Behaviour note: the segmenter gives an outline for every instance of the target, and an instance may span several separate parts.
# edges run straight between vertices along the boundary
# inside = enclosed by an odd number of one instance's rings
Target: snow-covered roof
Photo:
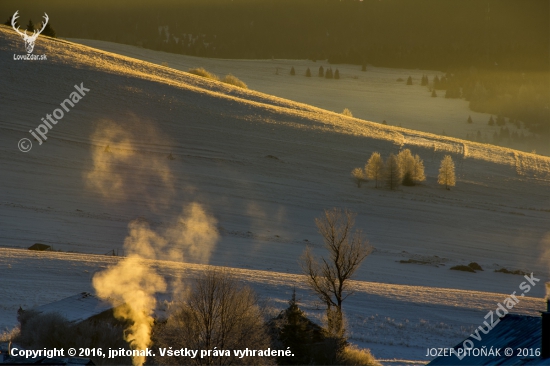
[[[71,296],[61,300],[40,306],[34,309],[32,309],[40,313],[58,313],[69,321],[72,322],[79,322],[104,312],[113,308],[112,304],[99,298],[91,293],[83,292],[76,295]]]

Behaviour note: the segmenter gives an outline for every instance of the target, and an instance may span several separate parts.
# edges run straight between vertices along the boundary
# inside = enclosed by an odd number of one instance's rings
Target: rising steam
[[[134,220],[129,225],[129,233],[124,243],[125,252],[131,255],[136,255],[143,258],[182,261],[200,263],[208,263],[212,251],[219,238],[218,232],[216,227],[217,221],[206,213],[200,204],[192,203],[184,209],[181,215],[161,234],[151,230],[149,224],[140,220]]]
[[[104,299],[108,299],[115,307],[114,316],[129,322],[129,327],[125,335],[125,339],[132,349],[143,350],[151,345],[150,335],[153,322],[152,315],[156,305],[155,293],[166,291],[166,285],[165,280],[137,256],[132,256],[126,258],[114,266],[95,275],[92,282],[98,296]],[[141,366],[145,361],[145,356],[135,356],[132,363],[136,366]]]
[[[163,260],[186,261],[198,263],[208,263],[211,253],[219,239],[216,220],[208,214],[199,203],[191,203],[183,209],[182,213],[171,223],[163,229],[153,230],[148,223],[142,220],[133,220],[128,226],[129,233],[124,242],[126,257],[113,266],[95,275],[92,282],[98,296],[111,302],[115,308],[114,317],[125,320],[129,325],[125,333],[125,339],[132,349],[144,350],[151,345],[151,332],[156,304],[155,293],[166,291],[167,285],[163,277],[157,273],[148,260]],[[133,120],[132,125],[125,128],[112,122],[105,121],[100,123],[91,138],[95,145],[92,150],[93,168],[84,175],[88,187],[99,192],[109,203],[116,203],[131,198],[138,198],[147,202],[150,209],[155,210],[166,207],[173,199],[173,178],[166,155],[145,151],[152,146],[162,146],[167,144],[152,127]],[[133,358],[133,365],[140,366],[145,362],[145,356],[137,356]],[[136,143],[145,139],[148,145]]]
[[[166,284],[163,278],[147,263],[146,259],[181,260],[203,263],[207,263],[214,247],[219,238],[216,226],[216,220],[207,214],[199,203],[191,203],[173,225],[160,234],[152,230],[147,223],[137,220],[132,221],[129,225],[129,234],[125,240],[124,247],[128,256],[117,264],[95,275],[92,282],[98,296],[111,302],[116,308],[114,316],[129,322],[129,331],[125,337],[132,349],[143,350],[151,345],[150,337],[153,320],[152,315],[156,306],[155,293],[166,291]],[[133,358],[133,365],[141,366],[146,358],[139,356]]]

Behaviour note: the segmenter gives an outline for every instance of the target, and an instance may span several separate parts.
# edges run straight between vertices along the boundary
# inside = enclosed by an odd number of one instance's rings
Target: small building
[[[431,361],[428,365],[550,365],[550,300],[547,300],[547,312],[541,312],[541,316],[530,316],[514,314],[507,314],[486,334],[479,332],[481,339],[473,341],[474,349],[484,349],[488,351],[492,349],[500,349],[499,355],[465,355],[461,360],[456,354],[450,354],[446,356],[440,356]],[[463,354],[463,341],[454,347],[455,352],[461,350],[459,354]],[[512,356],[506,356],[505,349],[512,349]],[[539,350],[540,354],[535,353]],[[467,338],[472,341],[471,337]]]
[[[86,292],[84,292],[71,296],[58,301],[47,304],[31,309],[38,313],[56,313],[60,315],[70,322],[78,323],[86,320],[112,316],[113,305],[109,302],[105,301],[90,293]]]
[[[19,309],[18,313],[22,329],[26,329],[25,324],[20,318],[29,310],[29,314],[45,314],[54,313],[61,316],[71,323],[76,324],[87,321],[109,321],[114,319],[113,312],[115,307],[109,302],[105,301],[90,293],[83,292],[72,296],[28,310]],[[84,365],[95,365],[89,358],[71,357],[65,356],[49,358],[41,356],[34,358],[15,357],[10,351],[15,348],[19,350],[24,350],[23,347],[14,345],[9,342],[0,343],[0,365],[44,364],[51,365],[69,366]]]

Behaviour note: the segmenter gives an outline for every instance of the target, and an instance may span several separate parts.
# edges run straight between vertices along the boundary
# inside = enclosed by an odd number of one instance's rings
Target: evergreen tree
[[[472,124],[473,122],[472,118],[471,117],[470,115],[467,120],[467,123]]]
[[[333,77],[333,73],[331,68],[330,67],[326,70],[325,74],[325,78],[330,79],[334,78]]]
[[[407,80],[406,85],[413,85],[412,78],[410,75]]]
[[[439,81],[439,89],[445,90],[446,88],[447,90],[447,78],[444,76],[442,76]]]
[[[433,80],[433,88],[434,90],[439,89],[440,89],[440,80],[437,75],[436,75]]]
[[[280,357],[277,364],[308,364],[311,360],[311,346],[314,341],[316,341],[314,331],[309,327],[308,320],[303,312],[298,306],[294,290],[292,298],[289,302],[289,307],[285,310],[284,315],[285,323],[281,329],[279,337],[283,345],[283,348],[290,347],[293,351],[294,357]]]
[[[318,76],[320,77],[324,77],[324,69],[321,65],[319,68]]]
[[[311,72],[309,66],[306,71],[306,77],[311,77]]]
[[[435,87],[432,91],[431,97],[437,97],[437,96],[436,92]]]
[[[495,123],[492,116],[491,116],[488,122],[489,127],[490,126],[493,126]]]
[[[497,125],[500,126],[504,126],[506,123],[505,118],[501,115],[497,115],[496,122]]]
[[[365,167],[365,172],[367,178],[375,181],[375,187],[378,189],[379,183],[382,179],[384,171],[384,163],[381,156],[378,152],[373,152],[367,163]]]
[[[295,75],[295,70],[293,66],[290,71],[290,75]]]
[[[440,166],[438,179],[438,183],[446,186],[444,187],[448,190],[456,184],[455,177],[455,168],[454,163],[450,155],[446,155],[442,161]]]
[[[4,24],[4,25],[12,27],[10,26],[12,26],[11,22],[12,22],[13,15],[8,18],[8,19]],[[17,20],[16,20],[15,24],[16,28],[20,26]]]
[[[363,63],[361,72],[362,71],[364,72],[367,71],[367,65],[364,63]]]
[[[392,190],[397,189],[401,181],[402,177],[401,171],[399,165],[397,157],[393,154],[391,154],[386,161],[385,167],[384,172],[385,170],[385,178],[386,186]]]
[[[29,19],[29,24],[28,22],[26,30],[31,33],[35,31],[34,25],[31,19]]]
[[[427,86],[428,84],[428,77],[425,75],[423,75],[421,81],[421,85],[423,86]]]
[[[340,70],[336,69],[334,74],[334,78],[336,79],[340,79],[339,71]]]

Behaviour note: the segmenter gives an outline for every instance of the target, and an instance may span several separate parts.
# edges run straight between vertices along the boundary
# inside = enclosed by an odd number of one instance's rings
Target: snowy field
[[[184,208],[198,202],[213,219],[220,236],[211,247],[192,250],[185,256],[144,261],[168,279],[191,278],[207,264],[232,267],[278,310],[284,308],[295,286],[305,310],[320,320],[321,311],[301,280],[298,259],[308,243],[321,255],[322,242],[313,222],[325,208],[346,207],[358,213],[357,226],[362,229],[375,249],[358,272],[354,286],[358,292],[344,304],[352,342],[371,349],[376,358],[427,361],[425,348],[453,346],[483,322],[483,316],[517,288],[524,277],[493,272],[502,267],[532,272],[542,281],[514,308],[514,312],[535,315],[543,309],[544,281],[549,280],[550,246],[550,158],[346,117],[317,107],[209,81],[169,68],[59,40],[38,39],[34,53],[48,55],[47,62],[13,61],[13,54],[24,52],[22,40],[8,28],[0,27],[0,69],[3,75],[0,90],[0,279],[4,285],[0,303],[0,330],[16,325],[16,309],[40,305],[83,291],[91,291],[91,276],[121,259],[103,254],[122,249],[131,221],[145,223],[155,232],[168,232]],[[396,192],[375,188],[371,181],[358,190],[349,177],[352,168],[364,165],[371,153],[377,150],[385,156],[407,147],[424,158],[427,180],[422,186],[402,188]],[[90,90],[52,129],[42,146],[36,140],[30,153],[19,152],[16,145],[49,114],[81,83]],[[436,179],[440,159],[450,153],[457,164],[458,186],[449,192],[437,186]],[[477,262],[486,270],[477,274],[448,270],[452,265]],[[39,253],[22,250],[39,241],[65,252]],[[255,90],[262,90],[243,74],[242,78]],[[399,263],[410,258],[422,263]]]
[[[430,82],[437,74],[440,78],[444,73],[432,70],[383,68],[369,65],[366,72],[362,72],[360,66],[343,64],[331,65],[326,60],[313,62],[309,60],[235,60],[213,59],[173,54],[103,41],[83,39],[72,39],[72,41],[103,50],[154,63],[183,71],[198,67],[203,67],[221,77],[230,73],[240,78],[253,90],[307,104],[340,113],[346,108],[350,109],[355,117],[380,123],[384,120],[391,125],[437,134],[443,134],[461,139],[466,138],[467,134],[476,135],[479,129],[482,136],[492,140],[493,133],[501,128],[487,125],[490,114],[471,111],[468,106],[469,102],[462,99],[444,99],[445,91],[437,91],[438,97],[432,98],[428,86],[420,86],[421,75],[428,75]],[[340,72],[340,80],[330,80],[318,77],[318,70],[321,65],[325,69],[329,67]],[[530,134],[525,130],[517,130],[514,125],[506,124],[510,130]],[[406,80],[410,75],[413,79],[413,86],[406,85]],[[304,77],[308,67],[313,77]],[[295,68],[296,76],[290,75],[291,67]],[[466,124],[469,115],[475,123]]]

